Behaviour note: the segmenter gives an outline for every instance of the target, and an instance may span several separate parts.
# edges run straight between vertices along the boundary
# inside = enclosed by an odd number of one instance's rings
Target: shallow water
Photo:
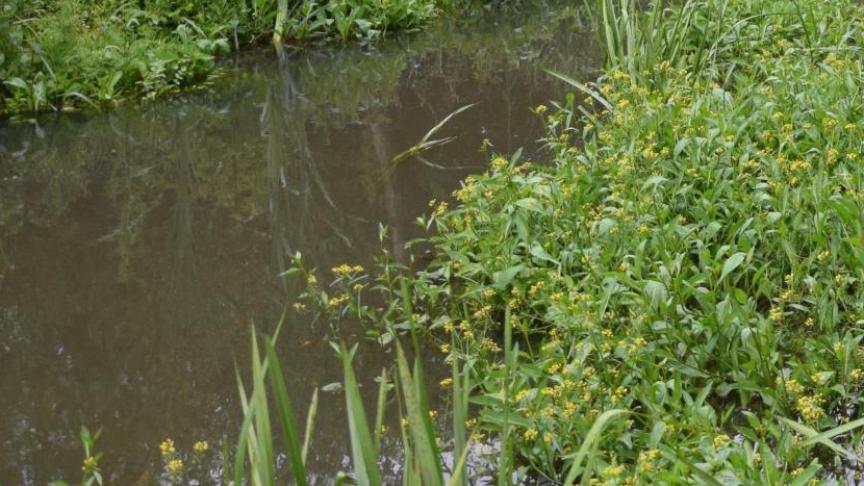
[[[539,157],[540,122],[528,108],[560,98],[565,89],[543,71],[551,68],[585,80],[596,65],[592,40],[568,7],[540,7],[480,16],[435,26],[430,31],[369,47],[305,50],[278,58],[272,51],[247,53],[226,67],[227,75],[207,91],[103,114],[78,114],[40,118],[38,124],[0,124],[0,485],[41,484],[58,478],[77,479],[83,454],[76,436],[81,425],[104,430],[97,449],[104,451],[103,471],[109,484],[153,484],[163,480],[158,443],[169,436],[186,452],[196,440],[207,440],[213,449],[236,432],[239,418],[235,369],[246,365],[251,323],[269,332],[298,289],[280,275],[292,253],[302,251],[311,266],[326,270],[342,262],[367,264],[379,248],[378,222],[391,227],[386,247],[402,260],[404,242],[420,233],[413,225],[432,197],[446,198],[466,174],[482,170],[487,156],[477,151],[485,138],[501,153],[525,147],[528,156]],[[340,368],[328,344],[331,328],[304,315],[292,315],[278,343],[298,414],[316,387],[340,380]],[[309,460],[320,484],[350,466],[341,394],[323,392]],[[449,124],[439,135],[458,137],[454,142],[401,164],[389,174],[388,159],[414,144],[445,115],[468,103],[479,103]],[[375,393],[371,380],[393,356],[367,343],[354,362],[367,393]],[[219,474],[219,452],[213,450],[189,474],[200,478]]]

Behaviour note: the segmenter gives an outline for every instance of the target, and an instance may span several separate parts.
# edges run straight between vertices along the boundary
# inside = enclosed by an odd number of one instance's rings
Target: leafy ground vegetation
[[[470,373],[478,427],[500,441],[502,484],[517,470],[559,484],[808,484],[859,473],[862,418],[864,294],[864,219],[862,215],[862,6],[849,0],[717,1],[657,2],[641,12],[633,2],[609,0],[593,9],[607,53],[607,69],[595,84],[581,85],[560,107],[535,109],[546,119],[552,165],[496,157],[487,173],[468,178],[456,193],[457,207],[433,202],[433,214],[420,222],[437,231],[423,243],[433,246],[434,261],[402,277],[388,267],[370,278],[347,267],[337,269],[337,289],[309,291],[336,316],[351,315],[372,321],[383,339],[418,324],[435,332],[448,359]]]
[[[304,42],[326,40],[370,40],[397,30],[411,30],[430,20],[444,3],[431,0],[296,0],[223,0],[205,1],[155,0],[4,0],[0,5],[0,114],[27,113],[111,104],[125,98],[154,97],[205,81],[216,72],[215,56],[254,42],[271,39],[277,42]]]

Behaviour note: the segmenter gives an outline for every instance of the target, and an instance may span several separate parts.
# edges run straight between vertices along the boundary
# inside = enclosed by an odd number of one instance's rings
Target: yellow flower
[[[340,265],[331,269],[331,271],[335,274],[340,276],[344,276],[349,274],[352,273],[352,268],[351,266],[344,263]]]
[[[605,467],[602,472],[602,476],[608,478],[614,478],[620,476],[624,473],[625,469],[624,465],[610,466]]]
[[[160,445],[160,450],[163,456],[167,457],[175,454],[176,452],[174,442],[171,438],[166,438]]]
[[[439,383],[439,384],[442,388],[446,388],[451,386],[453,382],[452,378],[447,377],[449,378],[442,379]]]
[[[783,310],[782,309],[777,307],[773,307],[770,311],[769,314],[769,318],[771,321],[778,322],[782,319],[783,314]]]
[[[533,428],[528,428],[523,434],[523,438],[526,440],[532,440],[536,438],[538,434],[538,432],[535,428],[531,427]]]
[[[724,446],[731,441],[730,437],[728,435],[724,434],[719,434],[721,435],[717,435],[713,440],[713,443],[716,448],[720,448]]]
[[[824,415],[824,410],[820,407],[823,400],[819,395],[815,396],[803,396],[798,399],[796,403],[796,408],[804,419],[811,422],[816,421]]]
[[[851,370],[849,374],[850,378],[855,381],[860,381],[863,377],[864,379],[864,370],[860,369],[861,368],[857,368],[852,370]]]
[[[330,298],[327,303],[327,306],[331,308],[335,308],[339,306],[348,301],[350,297],[346,293],[338,296]]]
[[[209,448],[208,442],[204,441],[197,441],[193,446],[193,450],[197,453],[202,453],[206,452]]]
[[[98,466],[98,461],[94,456],[89,456],[83,460],[82,471],[89,473],[95,471]]]
[[[791,379],[785,382],[785,388],[788,393],[796,395],[801,393],[804,391],[804,387],[795,379]]]
[[[173,459],[167,463],[167,467],[170,474],[175,475],[182,473],[184,466],[184,462],[180,459]]]

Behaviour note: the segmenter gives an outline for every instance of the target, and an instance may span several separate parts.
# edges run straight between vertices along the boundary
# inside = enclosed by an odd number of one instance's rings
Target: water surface
[[[301,251],[312,266],[325,270],[344,262],[366,264],[379,249],[378,222],[391,227],[386,249],[405,260],[404,242],[419,234],[413,223],[432,197],[446,198],[466,174],[483,170],[488,155],[477,152],[485,138],[505,154],[523,146],[530,157],[539,157],[541,125],[529,108],[559,98],[565,89],[543,71],[551,68],[585,80],[596,65],[590,38],[568,7],[541,7],[494,13],[435,26],[430,31],[368,47],[315,49],[289,53],[281,59],[271,51],[245,53],[211,89],[172,100],[96,114],[53,115],[28,125],[0,123],[0,485],[41,485],[58,478],[77,479],[83,454],[76,436],[81,425],[102,429],[103,471],[110,484],[155,484],[164,478],[157,444],[169,436],[186,452],[196,440],[207,440],[213,449],[237,431],[239,414],[234,370],[246,365],[251,323],[269,332],[299,289],[280,275],[294,252]],[[328,344],[331,328],[307,315],[292,315],[279,342],[288,383],[300,413],[314,388],[340,380],[340,368]],[[323,393],[310,461],[319,483],[327,485],[338,470],[350,468],[341,395]],[[458,139],[423,156],[430,164],[412,159],[387,172],[389,158],[408,148],[448,113],[468,103],[477,103],[440,133]],[[372,379],[393,357],[368,343],[362,347],[355,364],[367,394],[374,394]],[[189,473],[199,478],[218,474],[219,454],[214,450]]]

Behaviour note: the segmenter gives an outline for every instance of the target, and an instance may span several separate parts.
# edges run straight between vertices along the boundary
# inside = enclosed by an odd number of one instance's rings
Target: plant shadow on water
[[[492,15],[459,27],[443,23],[422,35],[385,42],[375,49],[310,50],[277,60],[272,53],[249,53],[214,90],[147,107],[129,107],[104,115],[68,115],[42,119],[38,125],[0,124],[0,369],[0,484],[41,484],[80,472],[79,426],[104,429],[98,447],[106,452],[101,466],[108,483],[149,484],[165,479],[158,444],[168,436],[185,452],[199,439],[211,443],[210,454],[197,465],[202,475],[219,473],[221,439],[235,436],[241,415],[235,380],[235,364],[246,373],[249,323],[268,333],[298,289],[278,276],[298,250],[310,265],[325,270],[344,262],[366,264],[378,248],[378,222],[390,227],[389,251],[405,260],[403,244],[419,231],[412,224],[431,198],[448,198],[460,178],[483,167],[478,148],[486,138],[502,153],[522,147],[535,155],[542,126],[527,110],[558,96],[562,86],[543,71],[548,68],[585,79],[598,64],[591,38],[569,6],[509,16]],[[279,342],[287,384],[300,412],[315,388],[341,380],[339,362],[328,345],[331,329],[307,314],[290,315]],[[322,391],[308,467],[323,482],[345,466],[349,456],[343,397]],[[388,173],[389,159],[408,148],[447,114],[470,102],[478,105],[453,119],[441,133],[459,138],[425,154],[445,169],[407,160]],[[373,379],[394,357],[373,345],[363,343],[354,361],[365,399],[375,401]]]

